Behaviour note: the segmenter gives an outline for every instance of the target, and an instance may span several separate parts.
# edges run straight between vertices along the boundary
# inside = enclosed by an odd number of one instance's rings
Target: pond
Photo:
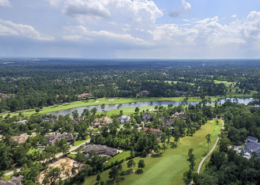
[[[152,101],[150,102],[137,102],[125,104],[121,104],[120,110],[122,108],[140,107],[151,106],[166,106],[170,104],[177,105],[178,105],[182,102],[174,101]],[[77,110],[80,116],[84,109],[92,110],[90,109],[96,108],[97,110],[97,112],[102,112],[103,108],[102,110],[101,105],[97,105],[95,106],[91,106],[81,107],[54,112],[47,114],[57,115],[55,116],[64,115],[62,116],[69,114],[71,115],[74,110]],[[236,102],[240,104],[244,104],[247,105],[251,100],[252,102],[252,98],[229,98],[225,99],[220,99],[219,102],[221,104],[225,103],[228,99],[232,102]],[[109,111],[117,109],[119,104],[115,104],[111,105],[105,105],[104,111]],[[195,105],[199,103],[200,102],[188,102],[188,104]]]

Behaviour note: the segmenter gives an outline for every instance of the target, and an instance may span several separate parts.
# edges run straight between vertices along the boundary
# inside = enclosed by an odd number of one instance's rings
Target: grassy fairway
[[[130,157],[130,151],[125,151],[111,158],[106,164],[106,166],[108,166],[113,162],[117,161],[121,161],[123,159],[127,159],[125,158]]]
[[[90,106],[106,104],[106,105],[113,104],[123,104],[136,102],[140,102],[159,101],[182,101],[184,97],[174,97],[170,98],[103,98],[97,99],[95,102],[93,99],[88,101],[79,101],[57,105],[46,107],[45,107],[38,113],[41,114],[45,114],[62,110],[70,109],[80,107]],[[25,117],[26,116],[30,116],[36,114],[36,113],[34,109],[30,109],[32,110],[26,110],[22,111]],[[195,101],[201,101],[200,97],[196,97],[194,98],[190,98],[189,100],[190,102]],[[19,114],[17,111],[16,113],[12,113],[9,115],[14,116],[18,116]],[[3,114],[1,115],[5,115],[7,114]]]
[[[194,153],[196,157],[196,165],[195,169],[197,169],[199,163],[203,157],[207,154],[208,150],[208,146],[205,137],[207,134],[211,134],[211,138],[210,149],[213,146],[221,129],[221,121],[217,126],[215,121],[211,121],[204,126],[192,137],[187,137],[180,139],[179,143],[177,148],[171,148],[170,145],[167,145],[168,149],[163,153],[161,157],[152,157],[142,158],[138,157],[134,159],[137,164],[140,159],[144,159],[146,165],[142,174],[131,173],[131,175],[127,175],[124,180],[120,181],[120,185],[155,185],[159,184],[166,185],[183,185],[188,183],[183,174],[189,169],[189,164],[187,161],[187,155],[190,148],[194,148]],[[96,182],[96,176],[93,176],[86,179],[84,185],[94,185]],[[108,180],[108,174],[109,170],[105,170],[101,175],[101,179],[109,184],[113,184]],[[126,162],[122,163],[123,170],[127,170]],[[134,169],[137,170],[137,167]]]
[[[86,140],[76,141],[74,142],[74,146],[77,146],[85,142],[89,139],[91,138],[89,137],[88,136]]]

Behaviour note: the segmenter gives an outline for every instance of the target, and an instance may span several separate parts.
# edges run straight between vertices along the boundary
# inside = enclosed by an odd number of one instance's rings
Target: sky
[[[8,57],[75,58],[121,58],[168,59],[229,59],[260,58],[260,0],[0,0],[0,58]]]

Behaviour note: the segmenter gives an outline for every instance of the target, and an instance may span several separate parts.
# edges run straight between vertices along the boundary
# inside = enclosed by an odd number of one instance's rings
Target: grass
[[[27,153],[27,155],[32,154],[37,151],[41,153],[42,153],[42,150],[38,150],[34,148],[30,149]]]
[[[130,157],[130,151],[125,151],[123,152],[119,154],[118,154],[110,159],[106,164],[106,166],[108,166],[113,162],[114,163],[116,161],[121,161],[123,159],[127,159],[125,158]]]
[[[196,159],[196,165],[195,170],[198,166],[203,157],[208,153],[208,145],[205,138],[206,134],[211,134],[211,139],[210,148],[212,148],[220,132],[221,128],[221,121],[217,126],[215,121],[210,121],[205,125],[203,125],[201,129],[194,134],[194,136],[190,137],[188,136],[180,139],[177,148],[171,148],[171,144],[167,144],[168,149],[166,149],[165,154],[162,150],[162,156],[151,156],[144,158],[138,157],[134,159],[137,164],[140,159],[144,159],[146,167],[143,169],[143,173],[134,173],[126,176],[125,179],[120,182],[120,185],[155,185],[159,184],[166,185],[183,185],[189,183],[184,174],[188,171],[189,167],[189,163],[187,160],[188,149],[193,148]],[[96,182],[96,176],[91,176],[85,180],[84,185],[94,185]],[[101,175],[101,179],[105,181],[107,185],[108,184],[112,184],[108,178],[108,174],[109,170],[105,170]],[[126,162],[122,163],[123,170],[127,170]],[[137,166],[134,170],[137,172]]]
[[[74,142],[74,146],[77,146],[87,141],[90,137],[86,137],[88,138],[86,140],[76,141]]]
[[[8,181],[14,174],[12,174],[10,175],[1,177],[2,180]]]
[[[76,154],[69,154],[68,157],[70,157],[74,159],[76,158]]]
[[[171,97],[169,98],[103,98],[97,99],[95,102],[93,99],[86,101],[76,101],[71,103],[67,103],[56,105],[51,106],[47,107],[43,107],[39,113],[36,113],[34,109],[26,110],[22,111],[23,115],[26,116],[30,116],[40,114],[45,114],[62,110],[72,109],[73,108],[90,106],[99,105],[106,104],[104,105],[119,104],[123,104],[136,102],[140,102],[159,101],[180,101],[180,103],[183,99],[183,97]],[[200,97],[196,97],[192,99],[189,99],[189,101],[199,101],[201,100]],[[19,116],[19,112],[14,112],[16,113],[10,113],[11,116]],[[5,116],[8,114],[6,113],[2,114],[1,115]],[[108,101],[112,99],[115,101]]]

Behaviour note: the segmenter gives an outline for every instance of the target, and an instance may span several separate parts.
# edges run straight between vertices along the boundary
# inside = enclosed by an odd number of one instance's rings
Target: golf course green
[[[203,157],[208,153],[208,145],[205,137],[207,134],[211,134],[211,142],[209,148],[212,148],[217,138],[220,133],[222,125],[220,120],[218,125],[216,120],[211,120],[192,136],[188,136],[181,138],[178,144],[177,148],[171,148],[171,143],[167,144],[167,148],[165,152],[162,150],[162,156],[151,156],[144,158],[138,157],[134,159],[136,163],[136,165],[141,158],[145,161],[145,168],[143,169],[143,173],[137,173],[137,164],[134,172],[129,175],[127,175],[120,181],[120,185],[159,185],[157,184],[166,185],[186,185],[189,181],[184,174],[188,171],[189,167],[189,162],[187,161],[188,155],[188,150],[193,147],[196,158],[196,165],[195,170],[198,166]],[[108,175],[109,170],[105,170],[101,175],[101,179],[107,184],[113,184],[113,182],[109,180]],[[93,185],[97,182],[96,180],[96,176],[92,176],[85,179],[84,185]],[[125,161],[122,165],[124,170],[128,170],[127,166]],[[173,142],[173,139],[170,141]]]

